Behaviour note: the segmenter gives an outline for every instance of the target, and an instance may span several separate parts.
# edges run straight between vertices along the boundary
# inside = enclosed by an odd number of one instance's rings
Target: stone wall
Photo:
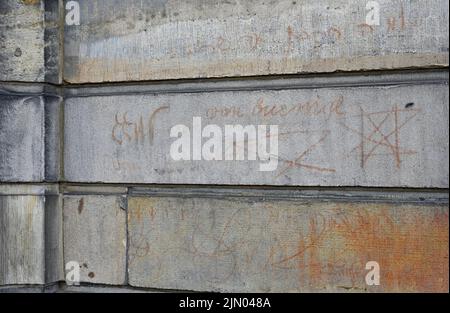
[[[8,0],[0,2],[0,225],[0,291],[67,292],[126,291],[323,292],[448,292],[449,213],[448,198],[449,175],[448,2],[441,0],[379,0],[379,21],[369,26],[367,16],[375,12],[364,0],[274,1],[219,1],[187,0],[118,1]],[[187,127],[191,146],[187,159],[175,160],[171,152],[175,138],[171,133],[177,124]],[[229,125],[249,126],[247,136],[231,138],[231,145],[221,144]],[[221,151],[209,161],[208,135],[202,131],[215,129]],[[366,284],[369,261],[376,261],[380,269],[380,285]],[[70,262],[79,263],[80,285],[72,285],[65,280]],[[261,143],[266,141],[272,150],[275,141],[279,149],[264,160],[260,153]],[[261,133],[260,128],[270,130],[276,124],[278,133]],[[79,4],[79,24],[71,21]]]

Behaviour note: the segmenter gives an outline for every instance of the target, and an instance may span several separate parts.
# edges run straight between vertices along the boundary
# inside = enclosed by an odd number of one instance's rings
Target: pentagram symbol
[[[348,130],[360,136],[360,143],[351,150],[350,153],[357,151],[360,155],[361,167],[365,167],[368,161],[376,156],[387,155],[392,157],[397,168],[400,168],[402,155],[408,155],[415,154],[416,151],[403,148],[400,143],[401,139],[400,132],[421,110],[412,108],[413,103],[408,103],[404,109],[399,109],[397,105],[392,106],[391,110],[380,111],[367,113],[361,106],[359,114],[354,117],[360,117],[361,125],[359,130],[342,123],[341,124]]]

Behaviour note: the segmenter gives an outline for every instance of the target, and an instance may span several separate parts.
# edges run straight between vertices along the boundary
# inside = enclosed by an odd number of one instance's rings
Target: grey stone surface
[[[63,12],[63,0],[44,0],[45,20],[44,43],[45,41],[44,51],[45,73],[44,80],[51,83],[58,84],[62,83],[63,55],[63,23],[64,19]]]
[[[72,194],[76,195],[87,194],[85,195],[94,194],[101,194],[105,195],[112,194],[126,194],[128,189],[126,186],[114,186],[108,185],[92,184],[87,185],[67,185],[63,186],[62,191],[65,194]]]
[[[59,16],[59,0],[46,1],[42,0],[2,0],[0,4],[0,81],[7,81],[46,82],[59,83],[61,80],[61,47],[61,31],[62,27]]]
[[[81,13],[79,26],[65,26],[64,35],[65,52],[64,79],[72,83],[115,81],[159,80],[163,79],[260,75],[404,68],[448,66],[448,26],[449,8],[446,0],[401,1],[378,0],[380,7],[379,25],[366,25],[366,16],[371,13],[366,9],[367,0],[267,1],[260,0],[242,1],[200,1],[194,0],[118,1],[80,1]]]
[[[0,54],[0,81],[43,81],[45,76],[44,49],[44,11],[43,2],[39,1],[2,0],[0,6],[0,41],[2,48]]]
[[[448,29],[449,6],[446,0],[380,0],[380,25],[366,25],[367,0],[282,0],[214,1],[184,0],[120,1],[80,0],[82,25],[64,26],[65,0],[0,0],[0,292],[125,292],[189,291],[288,292],[308,291],[389,292],[448,292],[448,190],[449,182]],[[184,123],[193,133],[193,117],[201,117],[203,127],[213,123],[224,131],[225,125],[279,125],[279,154],[270,156],[279,162],[273,172],[260,172],[261,161],[174,161],[170,156],[170,127]],[[368,286],[364,283],[366,262],[374,260],[381,265],[381,286]],[[64,267],[69,260],[80,263],[81,286],[66,286]],[[236,140],[232,148],[249,147],[248,140]]]
[[[16,285],[40,285],[52,283],[63,280],[62,249],[62,211],[57,185],[15,185],[0,184],[0,281],[0,285],[8,285],[14,289]],[[36,286],[36,288],[44,288],[44,286]]]
[[[61,34],[62,26],[60,22],[59,7],[62,1],[58,0],[45,1],[43,0],[2,0],[0,4],[0,81],[43,82],[60,83],[62,78],[61,72],[62,66],[62,53]]]
[[[45,284],[45,254],[44,213],[45,203],[44,196],[32,195],[28,196],[10,195],[12,196],[0,195],[0,285],[27,284]]]
[[[16,86],[12,92],[4,86],[0,89],[0,147],[0,182],[38,182],[59,180],[60,174],[60,148],[61,118],[60,114],[61,104],[60,98],[56,96],[49,96],[34,92],[25,92],[21,94]]]
[[[61,286],[63,287],[56,292],[69,293],[151,293],[160,292],[162,291],[146,290],[137,288],[133,288],[129,286],[117,286],[111,287],[113,286],[90,285],[86,285],[84,286]]]
[[[79,263],[80,267],[81,282],[97,283],[115,285],[121,285],[125,283],[126,245],[126,217],[125,208],[122,207],[122,201],[120,196],[101,196],[86,195],[82,196],[64,196],[63,221],[64,219],[64,263],[75,261]]]
[[[354,188],[325,188],[289,187],[261,186],[257,187],[227,186],[192,186],[188,185],[164,186],[157,186],[134,186],[129,189],[128,194],[135,196],[172,197],[182,196],[191,198],[212,197],[222,199],[251,199],[255,201],[269,200],[274,201],[310,201],[351,202],[380,203],[397,203],[431,205],[447,205],[449,202],[449,195],[445,189],[427,190],[408,189]]]
[[[40,181],[44,179],[44,174],[45,158],[44,153],[45,149],[44,104],[43,98],[39,96],[14,96],[0,95],[0,145],[2,148],[0,151],[0,181]]]
[[[15,293],[13,294],[22,293],[53,293],[58,292],[59,288],[58,283],[53,283],[55,284],[41,285],[17,285],[0,287],[0,293]]]
[[[128,202],[129,256],[129,281],[132,286],[155,288],[207,291],[248,292],[327,292],[331,291],[350,292],[410,292],[427,291],[448,292],[448,205],[394,204],[309,201],[284,201],[256,200],[252,198],[224,199],[201,197],[191,197],[181,194],[176,197],[130,197]],[[365,279],[368,272],[365,268],[368,261],[376,261],[380,266],[380,286],[366,286]]]
[[[62,139],[62,134],[64,130],[63,120],[62,103],[63,101],[61,97],[56,95],[48,95],[44,96],[45,110],[44,114],[45,118],[44,124],[45,130],[45,136],[44,140],[45,144],[44,153],[44,180],[52,182],[61,180],[62,176],[62,148],[63,144]]]
[[[389,76],[371,85],[363,83],[364,76],[350,84],[313,87],[301,87],[289,86],[289,80],[283,80],[285,90],[250,90],[245,90],[214,91],[214,87],[205,92],[179,90],[175,92],[158,91],[147,93],[142,90],[133,94],[116,92],[114,96],[90,94],[68,97],[65,102],[65,131],[64,174],[66,179],[73,182],[205,184],[264,185],[426,187],[448,188],[448,76],[440,75],[442,80],[424,82],[411,80],[407,74],[404,82],[389,82]],[[266,172],[260,171],[260,160],[226,161],[174,161],[170,155],[170,148],[175,139],[170,137],[170,128],[178,124],[185,124],[193,134],[193,117],[202,117],[202,128],[209,124],[216,124],[224,131],[224,125],[279,125],[277,170]],[[235,147],[244,148],[249,142],[236,140]],[[191,160],[193,155],[191,138]]]
[[[45,283],[51,283],[65,280],[64,270],[63,245],[64,247],[63,236],[63,226],[62,203],[62,198],[59,194],[55,195],[49,195],[51,194],[45,196],[45,268]]]
[[[6,195],[4,196],[13,195],[58,195],[59,191],[59,186],[55,184],[0,184],[0,195]]]

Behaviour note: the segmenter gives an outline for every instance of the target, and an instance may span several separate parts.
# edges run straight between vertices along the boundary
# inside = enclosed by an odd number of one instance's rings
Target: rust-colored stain
[[[93,278],[95,277],[95,273],[93,272],[89,272],[88,277],[92,279]]]
[[[26,223],[26,228],[31,231],[34,227],[33,222],[33,217],[34,213],[38,206],[38,197],[34,196],[30,196],[32,197],[27,197],[27,200],[25,205]]]
[[[381,291],[447,292],[449,284],[449,221],[448,210],[437,209],[429,213],[406,209],[400,214],[392,214],[388,205],[380,205],[376,209],[359,208],[353,204],[349,204],[344,208],[336,207],[336,215],[324,217],[319,213],[311,216],[308,231],[298,239],[298,249],[290,252],[287,256],[272,263],[275,268],[289,267],[296,262],[301,286],[306,281],[311,286],[324,286],[337,277],[343,277],[349,284],[339,287],[349,290],[369,290],[363,281],[366,273],[364,266],[369,260],[379,262],[381,281],[380,286],[371,286],[370,291]],[[284,252],[290,248],[282,247]]]
[[[83,197],[79,200],[78,207],[78,214],[81,214],[84,208],[84,199]]]
[[[156,215],[156,210],[153,205],[151,201],[150,203],[147,198],[138,199],[140,198],[134,198],[133,197],[132,202],[133,203],[132,208],[129,212],[128,217],[128,221],[133,220],[140,222],[141,222],[143,217],[149,217],[153,221]]]
[[[35,5],[39,4],[41,0],[22,0],[23,3],[27,5]]]
[[[233,284],[236,277],[255,280],[266,291],[319,291],[376,292],[448,292],[449,274],[449,222],[448,207],[404,204],[341,203],[307,203],[295,204],[290,202],[256,203],[249,206],[244,202],[221,200],[172,200],[141,197],[129,199],[130,243],[130,267],[158,269],[146,278],[150,286],[179,270],[182,274],[186,267],[201,276],[201,280],[220,286],[221,283]],[[376,261],[380,267],[380,286],[366,285],[366,263]],[[183,260],[174,267],[166,264],[165,259],[176,254]],[[276,284],[282,280],[284,288]],[[204,208],[204,201],[208,201],[208,206]],[[273,284],[266,281],[269,276]]]
[[[381,278],[380,286],[384,290],[394,291],[398,290],[424,292],[437,291],[448,291],[449,285],[449,220],[448,211],[435,210],[432,214],[422,214],[415,212],[401,214],[396,221],[385,206],[381,211],[367,210],[359,210],[351,218],[345,217],[331,225],[334,229],[335,235],[343,238],[344,248],[341,253],[353,256],[362,263],[372,260],[379,262]]]

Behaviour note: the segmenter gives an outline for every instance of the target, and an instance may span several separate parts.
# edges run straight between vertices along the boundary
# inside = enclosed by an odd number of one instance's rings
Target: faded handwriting
[[[154,127],[155,121],[157,114],[165,110],[169,110],[169,106],[161,106],[151,112],[147,118],[148,122],[146,123],[145,122],[143,115],[139,115],[135,120],[131,121],[128,116],[128,112],[121,113],[117,112],[114,116],[114,124],[111,131],[111,139],[119,145],[121,145],[127,142],[143,143],[147,136],[150,145],[153,145],[154,135]],[[145,124],[147,125],[145,130]]]
[[[224,105],[226,106],[215,106],[207,109],[206,113],[206,117],[212,119],[216,118],[217,117],[231,117],[236,118],[245,116],[243,112],[242,112],[240,107],[236,106],[230,106]]]
[[[324,116],[328,118],[332,115],[341,116],[345,114],[343,110],[343,96],[341,95],[326,103],[318,96],[305,102],[299,102],[291,105],[283,104],[267,104],[263,98],[260,98],[252,110],[252,114],[265,118],[278,116],[283,117],[300,114],[307,116]]]
[[[178,255],[184,259],[180,266],[196,270],[196,275],[203,281],[220,283],[264,273],[265,277],[289,280],[291,286],[297,282],[299,288],[309,285],[313,288],[323,286],[335,279],[346,284],[342,287],[355,289],[364,287],[364,265],[372,256],[377,256],[385,269],[385,287],[390,288],[417,286],[420,290],[429,284],[438,290],[448,288],[448,269],[442,260],[448,259],[448,250],[434,248],[436,242],[443,246],[448,245],[448,208],[437,209],[426,213],[419,207],[411,208],[407,214],[396,214],[389,205],[379,203],[375,206],[355,204],[324,204],[316,206],[301,205],[283,206],[279,203],[262,202],[259,206],[241,204],[239,209],[222,210],[229,206],[222,202],[217,203],[218,209],[206,209],[191,199],[178,203],[180,209],[167,208],[165,202],[143,203],[130,210],[130,260],[145,265],[150,280],[155,281],[170,274],[162,267],[168,256]],[[160,225],[167,225],[172,231],[165,231]],[[432,280],[435,276],[444,277],[441,281]],[[229,212],[223,216],[222,211]]]
[[[337,27],[333,26],[321,31],[309,31],[309,32],[304,29],[295,29],[290,24],[287,28],[287,52],[289,53],[296,49],[300,49],[305,41],[309,41],[314,44],[314,47],[319,47],[324,44],[333,44],[340,40],[342,36],[341,30]],[[298,44],[299,46],[295,46]]]
[[[390,110],[378,111],[368,113],[360,106],[360,114],[356,116],[361,124],[357,127],[352,127],[344,123],[340,123],[344,128],[360,137],[360,143],[350,151],[350,153],[359,150],[361,167],[364,168],[369,160],[378,155],[386,155],[391,156],[394,160],[396,168],[400,168],[402,159],[401,156],[415,154],[417,151],[402,148],[400,141],[400,131],[405,126],[421,112],[421,110],[411,108],[399,109],[397,105],[393,105]]]
[[[345,116],[344,105],[344,98],[341,94],[329,100],[325,100],[318,96],[305,101],[300,101],[292,104],[276,103],[270,103],[263,97],[259,98],[256,103],[247,110],[248,106],[228,105],[216,105],[206,109],[206,117],[210,119],[231,117],[232,118],[237,118],[253,116],[266,119],[278,117],[285,117],[302,115],[309,117],[324,117],[327,121],[331,116],[340,117]]]

